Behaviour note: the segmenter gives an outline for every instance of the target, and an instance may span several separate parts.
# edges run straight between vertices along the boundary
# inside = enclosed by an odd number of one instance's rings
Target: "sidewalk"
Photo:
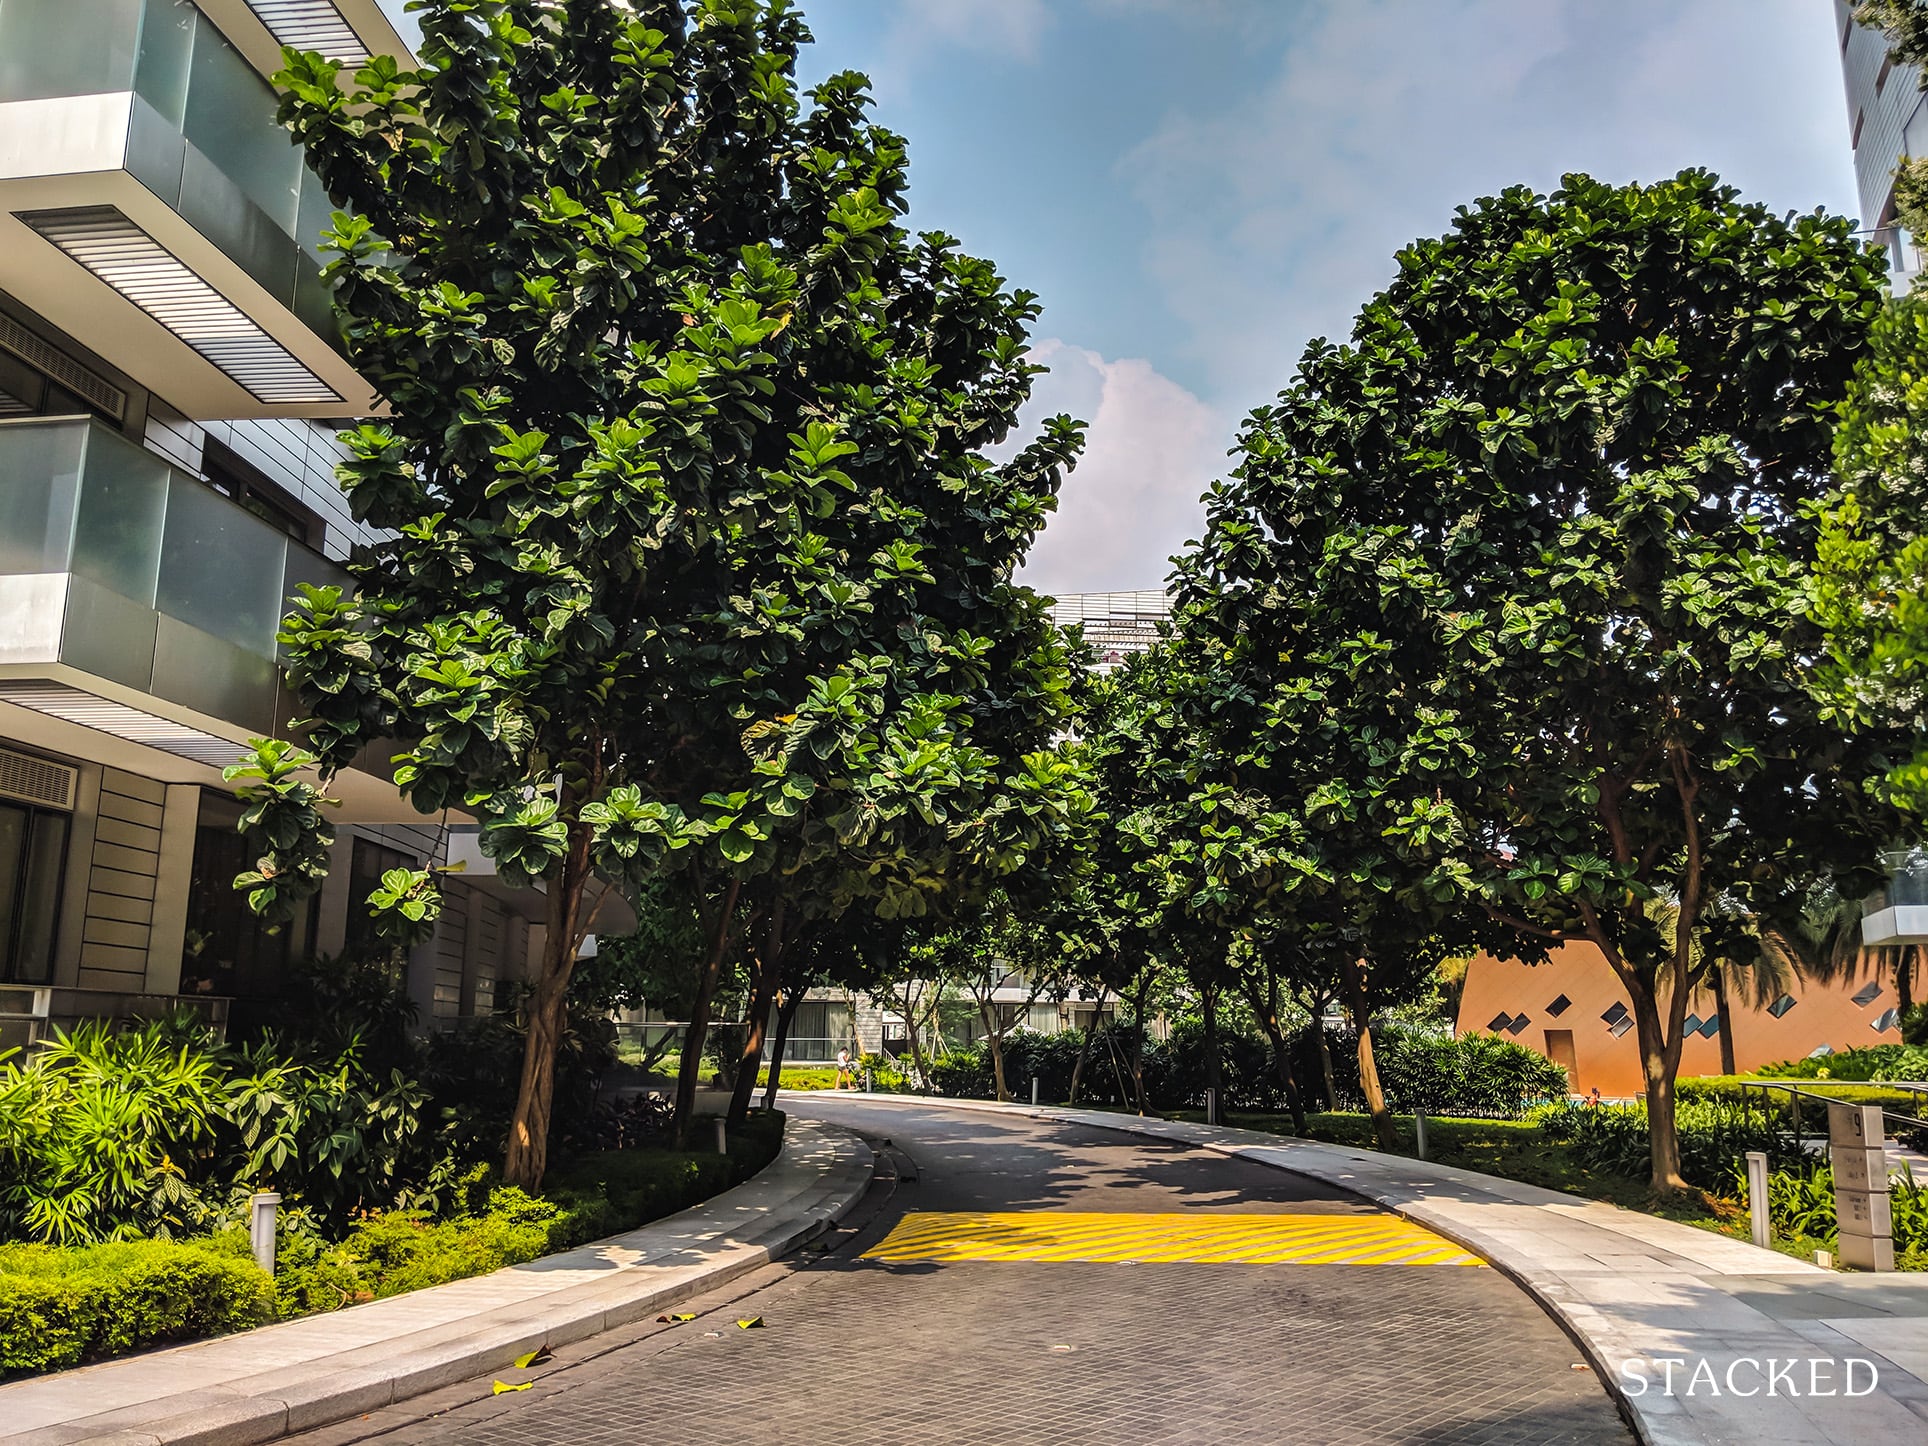
[[[379,1408],[415,1394],[507,1367],[516,1357],[648,1317],[677,1301],[745,1274],[827,1229],[863,1197],[872,1175],[872,1151],[851,1133],[793,1117],[777,1160],[748,1182],[697,1207],[598,1243],[485,1275],[323,1315],[0,1386],[0,1441],[31,1446],[100,1441],[129,1446],[247,1446]]]
[[[1843,1275],[1704,1230],[1554,1191],[1412,1159],[1240,1130],[1094,1111],[908,1096],[845,1094],[869,1102],[992,1111],[1176,1141],[1277,1166],[1353,1191],[1429,1228],[1478,1254],[1526,1288],[1573,1336],[1648,1443],[1658,1446],[1870,1446],[1928,1441],[1928,1274]],[[1853,1356],[1874,1363],[1879,1385],[1865,1396],[1844,1396],[1841,1362]],[[1766,1394],[1765,1362],[1800,1362]],[[1674,1395],[1663,1394],[1664,1361],[1675,1359]],[[1643,1393],[1622,1370],[1631,1364],[1650,1382]],[[1811,1381],[1809,1360],[1835,1361]],[[1690,1379],[1703,1358],[1714,1379]]]

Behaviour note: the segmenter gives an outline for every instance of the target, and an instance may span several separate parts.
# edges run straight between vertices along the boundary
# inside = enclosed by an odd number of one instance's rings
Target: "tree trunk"
[[[1148,1002],[1151,980],[1147,979],[1140,987],[1134,1011],[1134,1049],[1132,1067],[1133,1087],[1138,1115],[1142,1117],[1147,1113],[1144,1080],[1144,1060],[1146,1033],[1145,1024],[1145,1008]]]
[[[1097,1030],[1101,1021],[1107,990],[1102,983],[1092,1018],[1085,1032],[1075,1064],[1068,1091],[1068,1106],[1076,1106],[1082,1075],[1086,1067]]]
[[[1316,997],[1312,1002],[1311,1012],[1314,1037],[1325,1094],[1326,1109],[1337,1110],[1336,1084],[1329,1041],[1324,1024],[1325,1011],[1329,1001],[1324,997]]]
[[[1293,1123],[1294,1136],[1303,1137],[1306,1132],[1305,1109],[1290,1056],[1289,1037],[1278,1016],[1275,988],[1272,999],[1266,999],[1254,988],[1246,988],[1246,999],[1273,1047],[1275,1066],[1282,1084]]]
[[[1224,1114],[1217,1020],[1218,989],[1215,985],[1202,989],[1205,1054],[1205,1086],[1209,1099],[1214,1102],[1216,1115],[1221,1122]]]
[[[1632,1000],[1641,1059],[1651,1141],[1652,1188],[1658,1192],[1674,1192],[1689,1188],[1683,1177],[1676,1124],[1675,1077],[1679,1039],[1676,1033],[1675,1051],[1669,1051],[1654,994],[1640,981],[1623,977]]]
[[[740,1125],[747,1117],[751,1099],[755,1093],[770,1014],[775,1006],[782,956],[787,943],[784,932],[786,914],[785,899],[780,894],[773,906],[764,948],[758,961],[757,975],[752,990],[745,1038],[728,1116],[730,1126]]]
[[[567,989],[579,941],[577,930],[582,896],[589,873],[590,829],[584,824],[573,825],[559,875],[552,880],[547,901],[547,933],[530,1007],[522,1070],[503,1169],[503,1181],[533,1194],[538,1190],[546,1169],[546,1156],[552,1110],[556,1055],[567,1025]]]
[[[916,1017],[916,997],[914,981],[906,980],[902,998],[903,1012],[907,1042],[920,1090],[928,1091],[931,1087],[930,1073],[922,1052],[920,1034]]]
[[[1379,1148],[1389,1152],[1397,1150],[1401,1143],[1385,1101],[1376,1069],[1370,1025],[1370,1011],[1365,985],[1365,963],[1362,958],[1348,962],[1344,973],[1348,996],[1348,1007],[1355,1033],[1361,1087]]]
[[[726,891],[692,1005],[680,1059],[677,1091],[672,1119],[675,1131],[680,1138],[685,1133],[693,1111],[710,1011],[730,934],[730,929],[741,887],[741,878],[733,877]]]
[[[784,995],[778,1011],[777,1026],[771,1049],[769,1063],[769,1080],[765,1090],[763,1105],[765,1111],[774,1111],[787,1042],[796,1016],[808,987],[807,981],[799,980]]]
[[[1913,974],[1920,947],[1909,945],[1902,948],[1894,973],[1894,984],[1897,996],[1898,1013],[1905,1025],[1906,1017],[1913,1007]]]
[[[1717,960],[1712,967],[1712,989],[1715,1001],[1720,1051],[1721,1071],[1723,1075],[1731,1076],[1737,1073],[1735,1045],[1724,967]]]
[[[996,1098],[1000,1102],[1009,1102],[1011,1098],[1006,1080],[1003,1046],[1003,1029],[992,1027],[990,1010],[997,1008],[993,1004],[985,1013],[988,1033],[987,1039],[991,1048]]]

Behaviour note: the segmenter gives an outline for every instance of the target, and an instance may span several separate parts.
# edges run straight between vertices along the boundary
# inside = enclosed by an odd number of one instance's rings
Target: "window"
[[[1872,1024],[1872,1028],[1880,1034],[1897,1029],[1899,1021],[1899,1011],[1891,1008],[1883,1012]]]
[[[1851,135],[1851,148],[1858,148],[1865,118],[1865,111],[1857,109]]]
[[[1892,53],[1885,56],[1876,76],[1875,85],[1876,96],[1880,95],[1893,68],[1893,60]]]
[[[416,857],[402,851],[358,836],[354,841],[350,871],[347,914],[345,925],[344,956],[359,959],[383,958],[391,946],[378,932],[368,910],[368,901],[380,884],[383,873],[395,869],[415,870],[420,864]]]
[[[1611,1027],[1629,1016],[1629,1012],[1624,1004],[1616,1003],[1601,1014],[1601,1019]]]
[[[271,994],[280,988],[290,962],[308,949],[314,900],[298,918],[272,934],[248,905],[245,893],[232,887],[235,877],[254,868],[255,860],[244,836],[236,829],[242,807],[231,795],[212,791],[202,794],[193,853],[180,990],[183,994],[204,994],[243,999]]]
[[[51,981],[70,820],[65,814],[0,799],[0,982],[40,984]]]
[[[1795,1007],[1797,1001],[1790,994],[1782,993],[1768,1007],[1768,1013],[1778,1020]]]
[[[1866,1007],[1879,998],[1883,991],[1881,984],[1877,981],[1870,981],[1852,996],[1852,1000],[1857,1006]]]
[[[1511,1026],[1511,1013],[1502,1012],[1489,1021],[1487,1028],[1490,1033],[1498,1034],[1509,1030]]]
[[[1547,1013],[1552,1017],[1558,1017],[1571,1007],[1571,999],[1563,993],[1555,998],[1547,1007]]]
[[[203,448],[203,467],[209,486],[272,526],[305,545],[318,548],[323,536],[323,524],[319,516],[215,439],[207,439]]]

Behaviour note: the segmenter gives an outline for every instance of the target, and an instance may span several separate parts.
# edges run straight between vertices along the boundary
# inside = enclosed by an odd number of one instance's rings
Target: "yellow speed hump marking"
[[[861,1258],[886,1263],[1020,1262],[1410,1265],[1482,1266],[1484,1262],[1442,1237],[1398,1216],[1327,1214],[1098,1213],[1096,1212],[911,1212]]]

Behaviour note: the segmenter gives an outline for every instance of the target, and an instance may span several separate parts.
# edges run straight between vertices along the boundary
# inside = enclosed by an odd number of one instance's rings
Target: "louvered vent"
[[[75,769],[37,757],[0,748],[0,796],[62,809],[72,809],[78,775]]]
[[[124,420],[127,395],[8,317],[0,315],[0,345],[117,421]]]

